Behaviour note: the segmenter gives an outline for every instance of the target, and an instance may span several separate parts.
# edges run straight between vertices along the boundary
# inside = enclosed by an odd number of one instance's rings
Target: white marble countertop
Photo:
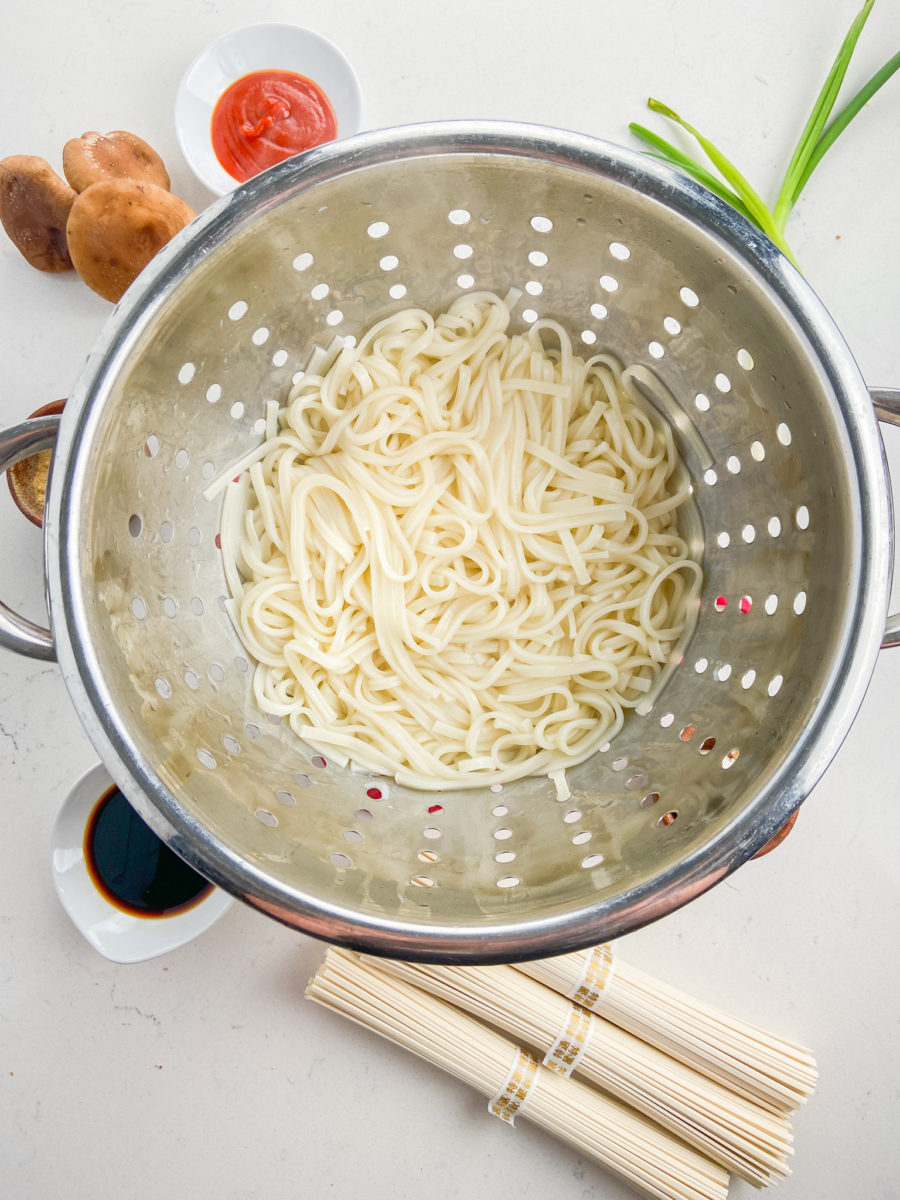
[[[237,904],[210,933],[166,957],[126,968],[103,960],[81,938],[56,902],[49,871],[49,831],[72,782],[96,761],[55,666],[0,656],[0,1177],[4,1194],[16,1200],[151,1200],[193,1194],[228,1200],[308,1197],[442,1200],[496,1194],[559,1200],[632,1195],[621,1184],[524,1121],[513,1130],[486,1116],[484,1102],[454,1081],[302,999],[323,947]],[[172,125],[173,98],[181,74],[200,47],[228,29],[262,20],[288,20],[316,28],[341,46],[360,74],[370,128],[426,119],[496,117],[559,125],[622,141],[652,92],[680,109],[729,150],[759,187],[770,194],[856,4],[790,0],[711,6],[702,0],[548,4],[514,0],[274,2],[261,9],[242,0],[157,0],[156,4],[2,0],[5,51],[0,93],[0,154],[37,153],[58,164],[63,142],[86,129],[134,128],[162,151],[177,191],[199,210],[210,200],[179,157]],[[898,654],[881,653],[867,698],[846,742],[779,851],[746,866],[703,898],[622,943],[622,956],[683,988],[815,1049],[822,1075],[818,1092],[796,1118],[795,1174],[778,1188],[782,1200],[887,1199],[900,1195],[900,1030],[898,1024],[900,881]],[[895,78],[825,159],[788,230],[806,274],[833,313],[871,385],[900,386],[898,189],[900,185],[900,78]],[[75,279],[36,273],[0,238],[0,422],[6,426],[66,393],[110,308]],[[35,618],[42,614],[41,538],[13,509],[0,497],[1,599]],[[878,3],[858,50],[852,77],[860,83],[900,45],[900,11]],[[884,435],[895,481],[900,479],[900,430]],[[752,1189],[736,1181],[730,1195],[742,1200]]]

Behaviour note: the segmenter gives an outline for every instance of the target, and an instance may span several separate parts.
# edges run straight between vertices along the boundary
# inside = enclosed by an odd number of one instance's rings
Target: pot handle
[[[877,418],[882,422],[900,427],[900,389],[883,389],[871,388],[870,392]],[[887,620],[884,637],[881,644],[883,648],[900,646],[900,613],[896,613],[889,616]]]
[[[55,442],[60,422],[59,415],[50,415],[27,420],[5,431],[0,432],[0,476],[17,462],[43,449],[51,448]],[[50,631],[17,614],[0,601],[0,646],[29,657],[55,662],[53,637]]]

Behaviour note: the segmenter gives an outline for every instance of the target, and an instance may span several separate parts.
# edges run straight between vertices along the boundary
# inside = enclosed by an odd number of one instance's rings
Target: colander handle
[[[878,389],[872,388],[870,392],[876,414],[879,420],[885,423],[900,427],[900,389]],[[900,612],[889,616],[887,620],[884,637],[881,644],[883,648],[900,646]]]
[[[48,415],[27,420],[0,433],[0,474],[4,473],[17,462],[41,450],[51,448],[55,442],[60,421],[59,415]],[[55,653],[52,635],[50,631],[17,614],[0,601],[0,646],[29,657],[55,662]]]

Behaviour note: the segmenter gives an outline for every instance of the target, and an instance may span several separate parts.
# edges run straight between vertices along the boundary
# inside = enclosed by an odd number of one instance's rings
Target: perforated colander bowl
[[[856,714],[884,632],[891,567],[891,514],[880,436],[868,391],[840,335],[806,283],[766,240],[707,192],[643,157],[585,137],[518,125],[451,124],[386,131],[323,147],[266,173],[211,208],[161,254],[113,313],[72,394],[60,430],[46,522],[48,587],[56,651],[80,718],[112,775],[156,831],[204,874],[263,911],[316,936],[402,957],[494,961],[556,953],[607,938],[656,918],[710,887],[773,837],[823,772]],[[692,478],[703,538],[704,583],[699,617],[683,656],[648,709],[631,715],[611,745],[568,774],[572,797],[563,801],[544,776],[479,791],[423,793],[330,764],[253,705],[248,660],[223,608],[226,589],[217,541],[221,501],[202,498],[207,484],[261,439],[265,401],[282,399],[313,349],[411,303],[437,311],[472,287],[524,293],[514,318],[519,328],[543,314],[560,320],[587,353],[601,347],[652,370],[674,397],[667,411]],[[22,649],[49,655],[49,641],[6,614],[4,639]]]

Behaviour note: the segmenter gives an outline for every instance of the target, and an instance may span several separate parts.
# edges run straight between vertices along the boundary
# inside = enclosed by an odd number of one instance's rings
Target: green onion
[[[708,139],[670,107],[650,97],[648,107],[684,129],[701,147],[719,176],[645,127],[635,123],[628,126],[633,134],[651,147],[654,155],[692,176],[758,226],[796,265],[796,261],[784,237],[788,217],[818,163],[837,138],[861,109],[900,67],[900,52],[894,55],[853,97],[828,124],[859,37],[876,0],[866,0],[851,25],[818,96],[789,163],[774,206],[770,208],[735,165]]]

